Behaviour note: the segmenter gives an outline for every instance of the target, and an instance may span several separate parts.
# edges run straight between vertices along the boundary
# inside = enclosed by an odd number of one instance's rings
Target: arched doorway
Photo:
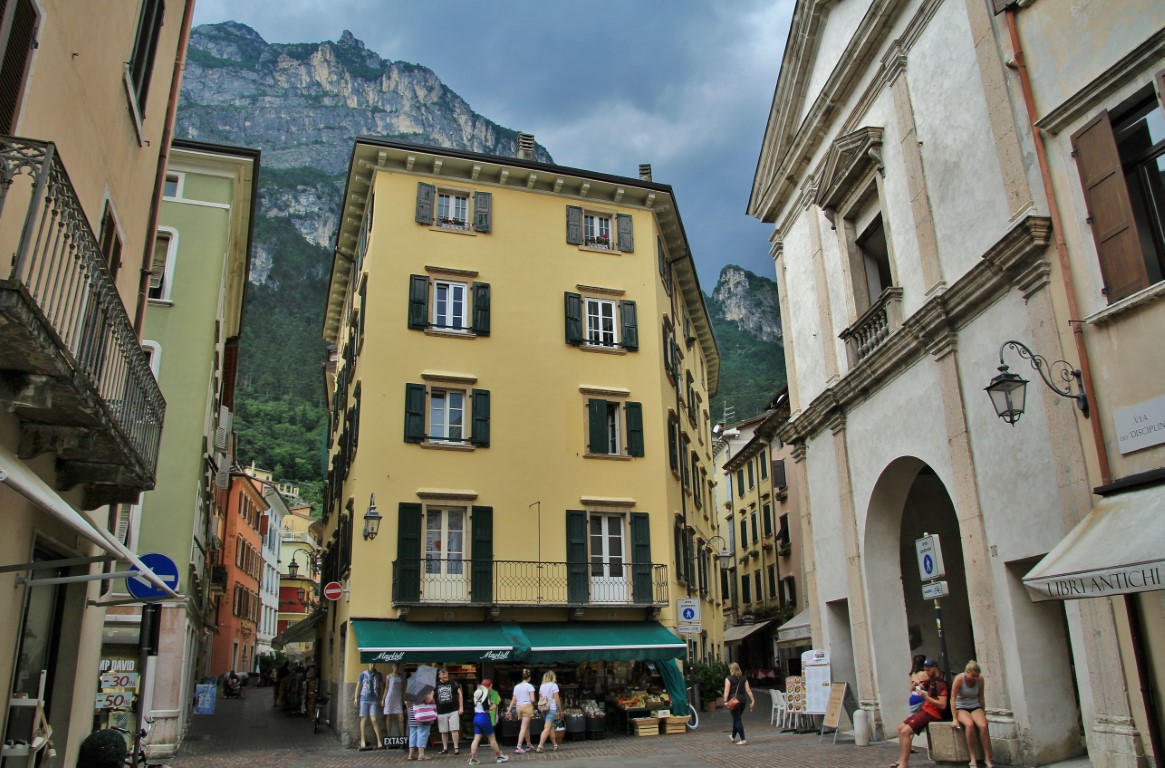
[[[925,533],[939,535],[950,594],[941,600],[942,619],[947,651],[946,671],[953,677],[974,654],[975,645],[970,614],[958,516],[946,486],[929,465],[914,457],[901,457],[888,465],[875,485],[866,517],[864,555],[874,670],[883,723],[895,723],[907,716],[907,679],[912,655],[921,654],[939,659],[941,651],[934,601],[922,598],[922,582],[917,563],[915,541]]]

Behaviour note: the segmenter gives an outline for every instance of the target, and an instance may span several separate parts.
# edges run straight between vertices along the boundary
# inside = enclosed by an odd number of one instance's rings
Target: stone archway
[[[934,603],[922,597],[914,541],[925,533],[939,534],[950,595],[941,601],[943,626],[948,651],[947,668],[953,677],[975,653],[958,518],[949,492],[930,466],[916,457],[901,457],[888,464],[874,487],[866,517],[864,548],[865,581],[867,586],[875,682],[883,724],[897,723],[907,715],[907,683],[912,654],[919,653],[939,659],[940,653]]]

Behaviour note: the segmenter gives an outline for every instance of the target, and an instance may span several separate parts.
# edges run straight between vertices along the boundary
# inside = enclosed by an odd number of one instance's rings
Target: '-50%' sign
[[[128,709],[133,706],[134,698],[134,693],[131,691],[104,691],[97,694],[95,707],[98,709]]]

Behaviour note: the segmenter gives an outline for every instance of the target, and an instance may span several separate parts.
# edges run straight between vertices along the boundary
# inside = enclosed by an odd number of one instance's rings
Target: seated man
[[[898,737],[900,748],[900,757],[898,763],[892,764],[898,768],[907,768],[912,745],[913,737],[923,731],[929,723],[941,720],[946,709],[949,693],[947,683],[941,678],[936,660],[927,657],[924,662],[924,670],[928,678],[916,687],[916,692],[922,699],[922,706],[918,711],[911,714],[898,728]]]

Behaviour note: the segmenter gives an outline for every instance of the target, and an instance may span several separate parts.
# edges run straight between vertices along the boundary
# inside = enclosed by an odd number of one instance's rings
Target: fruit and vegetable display
[[[616,697],[616,704],[624,709],[657,708],[661,709],[670,707],[670,700],[666,692],[661,692],[657,694],[644,691],[628,691]]]

